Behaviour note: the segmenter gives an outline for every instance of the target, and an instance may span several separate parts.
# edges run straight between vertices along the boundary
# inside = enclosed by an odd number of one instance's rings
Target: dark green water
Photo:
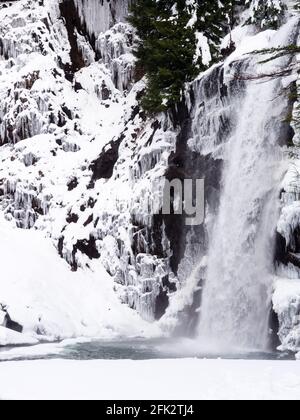
[[[55,347],[46,354],[36,353],[32,352],[33,347],[28,347],[28,355],[22,348],[22,354],[18,354],[18,349],[0,349],[0,361],[15,360],[42,360],[53,359],[84,360],[97,360],[101,359],[114,360],[128,359],[133,360],[166,359],[190,358],[193,357],[204,359],[215,359],[219,358],[231,360],[235,359],[254,360],[294,360],[294,355],[290,353],[270,352],[259,352],[253,351],[249,352],[219,353],[208,353],[197,351],[197,349],[192,341],[181,341],[169,339],[161,340],[163,339],[151,340],[136,339],[132,340],[100,341],[94,341],[82,343],[75,343],[64,346],[57,351]],[[14,353],[7,358],[8,350]]]

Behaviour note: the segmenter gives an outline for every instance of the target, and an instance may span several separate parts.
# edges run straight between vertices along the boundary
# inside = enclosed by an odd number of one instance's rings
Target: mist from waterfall
[[[221,349],[254,349],[267,350],[269,341],[269,319],[273,286],[273,268],[274,238],[279,208],[279,187],[284,168],[279,140],[282,123],[287,115],[287,99],[282,93],[282,81],[277,79],[266,81],[247,81],[244,95],[236,99],[239,115],[235,130],[226,144],[224,152],[224,166],[220,204],[210,239],[206,282],[203,292],[200,316],[198,343],[202,346]],[[261,57],[245,59],[241,73],[255,75],[260,67],[257,63]],[[281,34],[286,33],[284,42],[290,43],[291,33],[295,34],[295,21],[292,28],[286,27],[275,37],[274,46],[285,37]],[[281,63],[277,61],[264,66],[264,71],[272,72],[276,66],[286,64],[286,58]],[[225,71],[230,79],[230,68],[225,66]]]

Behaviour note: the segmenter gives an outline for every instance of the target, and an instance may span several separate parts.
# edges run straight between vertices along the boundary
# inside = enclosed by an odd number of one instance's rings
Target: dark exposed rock
[[[65,105],[62,106],[62,111],[66,114],[68,118],[72,120],[72,113],[70,109]]]
[[[74,84],[74,89],[77,93],[78,92],[81,90],[83,90],[83,89],[82,85],[78,82],[76,81]]]
[[[67,217],[66,221],[70,224],[71,223],[77,223],[79,219],[79,216],[78,215],[74,213],[70,213]]]
[[[108,100],[110,98],[111,94],[111,92],[107,87],[104,81],[102,83],[101,90],[102,100]]]
[[[177,110],[173,110],[173,117],[175,121],[180,121],[180,125],[181,129],[177,139],[176,151],[170,155],[168,169],[165,175],[167,180],[181,179],[179,180],[191,179],[195,181],[198,179],[205,179],[205,196],[207,201],[212,208],[212,210],[218,207],[219,194],[222,166],[222,161],[216,160],[210,156],[202,156],[190,150],[187,143],[190,137],[191,129],[191,118],[187,108],[183,103]],[[172,214],[170,215],[164,215],[163,220],[166,227],[166,233],[170,243],[172,252],[171,263],[171,267],[174,273],[177,273],[178,267],[185,254],[186,242],[187,233],[194,229],[199,240],[204,245],[206,241],[205,234],[203,226],[192,227],[186,226],[185,219],[185,214],[181,215]]]
[[[74,0],[62,0],[60,4],[60,10],[62,18],[64,18],[70,44],[71,48],[70,55],[71,63],[62,65],[67,79],[72,82],[74,78],[74,74],[85,66],[85,62],[83,57],[82,52],[78,46],[76,31],[80,33],[85,33],[81,31],[83,29],[81,21]]]
[[[281,344],[280,339],[278,334],[280,326],[278,317],[274,310],[272,309],[271,308],[269,320],[270,336],[270,346],[272,351],[276,351]]]
[[[72,257],[72,262],[71,264],[73,271],[77,271],[78,267],[78,264],[76,258],[77,251],[79,251],[86,255],[87,255],[90,260],[95,259],[99,259],[100,255],[97,248],[96,241],[94,237],[90,236],[89,240],[85,239],[86,240],[78,240],[76,244],[73,246]]]
[[[11,318],[9,314],[10,313],[6,313],[5,320],[5,327],[8,329],[12,330],[16,332],[21,333],[23,332],[23,326],[11,319]]]
[[[63,254],[64,242],[64,236],[61,236],[58,241],[58,247],[57,245],[58,251],[58,252],[61,258],[63,258]]]
[[[100,179],[108,179],[112,177],[114,168],[119,156],[119,148],[122,141],[124,140],[125,136],[123,133],[119,139],[111,142],[103,149],[99,157],[91,164],[90,168],[92,171],[92,178],[91,183],[94,184],[94,182]]]
[[[228,46],[228,47],[221,49],[221,54],[223,58],[226,58],[233,53],[236,49],[236,45],[231,39],[231,41]]]
[[[169,305],[169,301],[168,290],[162,287],[160,287],[160,291],[159,294],[156,299],[155,308],[155,319],[158,320],[164,315]]]
[[[282,264],[286,266],[289,264],[291,264],[300,269],[300,226],[296,227],[292,234],[292,238],[291,243],[287,246],[286,240],[280,233],[276,232],[275,240],[275,244],[274,259],[275,265]]]
[[[89,224],[93,222],[94,218],[93,214],[91,214],[86,221],[83,226],[85,227],[89,225]]]
[[[282,237],[280,233],[276,232],[275,245],[275,250],[274,259],[277,264],[281,263],[285,265],[286,265],[288,261],[287,254],[287,248],[286,241],[284,237]]]
[[[68,191],[71,191],[75,189],[78,185],[78,181],[77,177],[73,177],[68,183],[67,185],[68,189]]]
[[[91,197],[90,197],[87,204],[89,208],[92,208],[93,209],[96,203],[96,200]]]
[[[166,288],[171,292],[176,292],[177,290],[177,288],[176,283],[173,283],[169,281],[169,277],[167,275],[164,279],[163,277],[162,283],[164,287],[165,288]]]
[[[288,258],[288,262],[289,262],[295,266],[296,267],[300,269],[300,258],[299,254],[297,255],[292,253],[288,253],[287,258]]]

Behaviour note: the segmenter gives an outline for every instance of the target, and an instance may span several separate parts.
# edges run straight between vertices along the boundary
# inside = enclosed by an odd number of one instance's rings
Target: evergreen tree
[[[181,100],[184,84],[190,81],[213,61],[217,59],[219,54],[218,46],[221,38],[230,25],[234,2],[230,0],[211,0],[207,2],[200,0],[137,0],[133,3],[130,21],[136,30],[139,41],[135,53],[137,60],[137,67],[141,73],[147,75],[147,89],[142,101],[144,108],[151,112],[159,112],[167,109]]]
[[[204,34],[208,41],[213,60],[214,62],[219,56],[219,47],[221,38],[232,29],[235,23],[235,8],[238,1],[231,0],[213,1],[205,2],[207,1],[197,0],[197,21],[194,28],[200,33]]]
[[[247,0],[246,3],[250,5],[250,10],[251,16],[248,22],[250,24],[254,24],[258,26],[263,29],[278,29],[278,28],[282,22],[286,8],[286,6],[283,0]]]
[[[188,27],[190,16],[185,7],[185,1],[180,1],[176,2],[169,0],[137,0],[132,7],[132,14],[130,21],[137,30],[137,34],[140,40],[138,47],[135,53],[138,60],[138,66],[147,74],[148,80],[148,86],[146,94],[143,99],[143,105],[145,109],[153,112],[163,110],[171,104],[179,101],[182,87],[185,81],[191,80],[196,74],[196,70],[193,60],[195,52],[195,35],[192,28]]]

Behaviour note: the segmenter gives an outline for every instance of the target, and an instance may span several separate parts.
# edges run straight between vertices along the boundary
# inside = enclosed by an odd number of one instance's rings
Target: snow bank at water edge
[[[8,329],[3,327],[0,327],[0,348],[1,346],[14,345],[33,345],[38,343],[38,340],[35,339],[29,335],[22,334]]]
[[[157,334],[159,328],[142,320],[137,313],[121,303],[114,291],[114,283],[99,262],[96,272],[91,270],[72,272],[66,262],[58,256],[50,240],[37,231],[22,231],[12,228],[5,220],[0,219],[0,249],[1,261],[0,302],[2,325],[5,325],[5,316],[15,323],[24,333],[29,334],[36,339],[46,339],[55,340],[64,338],[86,336],[112,337],[117,335],[138,336]],[[4,329],[0,329],[0,344],[33,344],[34,340],[20,334],[7,332],[3,335]]]

